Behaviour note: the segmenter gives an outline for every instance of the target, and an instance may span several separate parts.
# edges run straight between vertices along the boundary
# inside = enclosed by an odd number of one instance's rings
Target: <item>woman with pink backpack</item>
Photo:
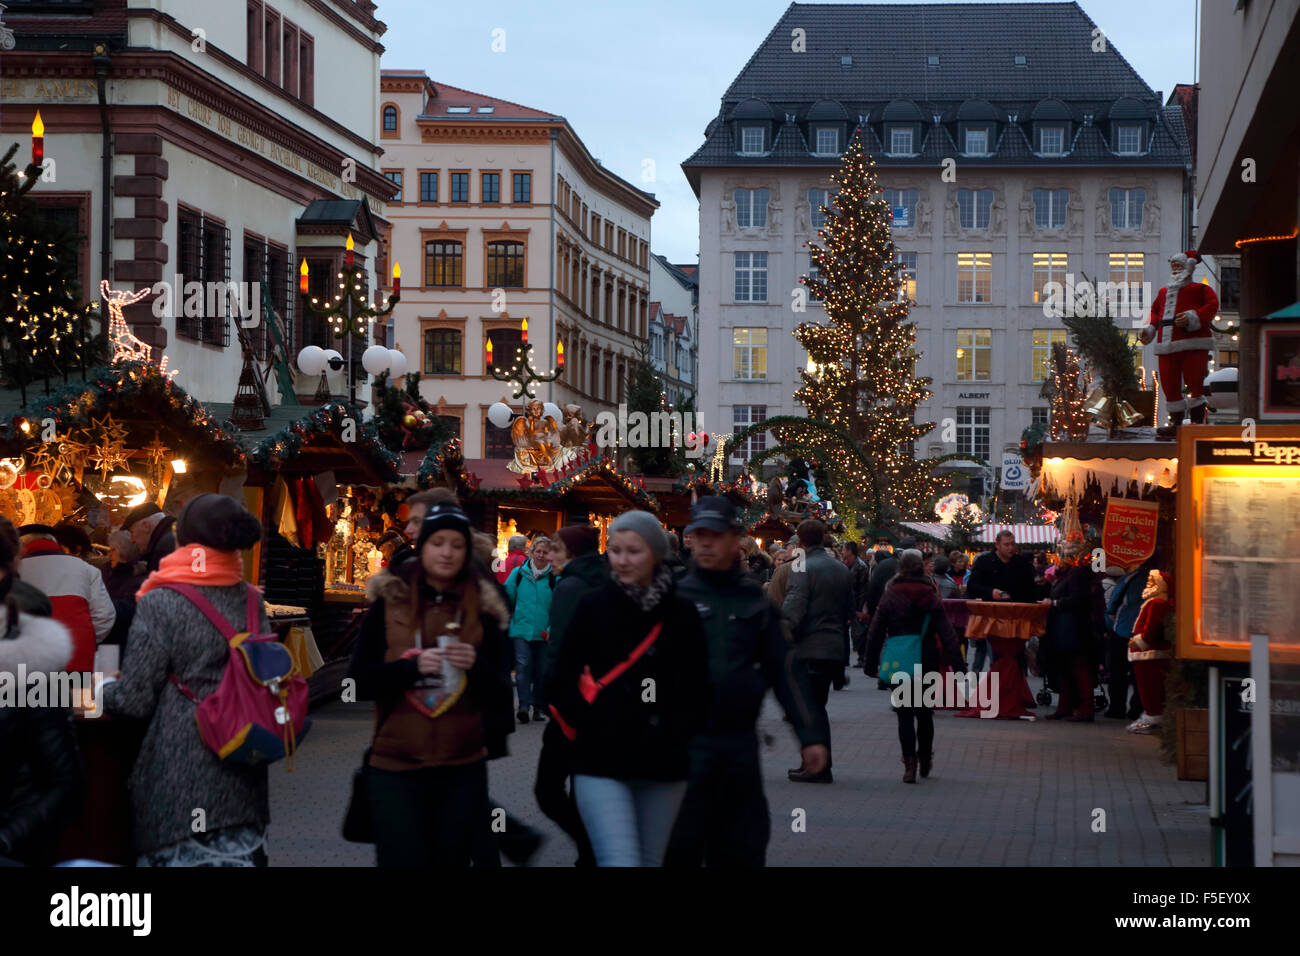
[[[244,568],[240,552],[262,539],[262,524],[236,500],[219,494],[200,494],[185,505],[175,526],[177,547],[141,585],[120,679],[105,681],[104,708],[113,715],[150,721],[129,781],[139,866],[267,866],[266,831],[269,821],[267,764],[237,762],[219,757],[200,735],[195,702],[208,698],[222,682],[232,655],[228,640],[207,612],[220,614],[230,631],[248,630],[250,612],[255,612],[259,636],[269,631],[263,599],[243,578]],[[197,603],[182,591],[199,595]]]

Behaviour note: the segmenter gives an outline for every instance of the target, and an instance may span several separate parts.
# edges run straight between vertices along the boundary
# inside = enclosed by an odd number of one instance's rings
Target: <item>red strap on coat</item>
[[[579,680],[579,691],[588,704],[593,703],[600,691],[614,681],[633,665],[654,643],[662,630],[662,622],[655,624],[647,636],[631,653],[628,658],[614,667],[599,680],[592,680],[589,666],[584,669],[584,673]]]

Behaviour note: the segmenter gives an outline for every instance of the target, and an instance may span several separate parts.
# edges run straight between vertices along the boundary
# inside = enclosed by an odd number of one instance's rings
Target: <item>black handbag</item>
[[[375,839],[368,792],[370,748],[366,748],[362,763],[353,773],[351,795],[342,828],[342,836],[346,841],[358,843],[374,843]]]

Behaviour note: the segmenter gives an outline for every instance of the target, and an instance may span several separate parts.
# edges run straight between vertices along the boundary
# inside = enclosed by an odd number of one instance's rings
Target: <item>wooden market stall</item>
[[[431,448],[418,472],[417,483],[422,487],[441,485],[455,489],[475,527],[496,537],[502,555],[511,534],[552,534],[567,524],[588,523],[601,528],[601,550],[605,543],[605,530],[612,519],[624,511],[640,509],[660,513],[660,502],[647,488],[648,478],[630,476],[619,469],[614,458],[585,449],[572,464],[557,474],[542,472],[535,476],[516,473],[508,468],[509,459],[463,459],[461,442],[455,439]]]
[[[376,544],[393,519],[384,517],[379,502],[392,484],[398,482],[400,458],[383,444],[372,425],[363,421],[360,410],[341,401],[332,401],[311,410],[296,405],[278,409],[262,430],[246,432],[249,466],[244,493],[248,507],[263,522],[264,540],[254,551],[249,578],[263,585],[268,603],[303,608],[318,652],[317,668],[310,676],[313,700],[334,692],[345,672],[365,603],[365,580],[378,569]]]

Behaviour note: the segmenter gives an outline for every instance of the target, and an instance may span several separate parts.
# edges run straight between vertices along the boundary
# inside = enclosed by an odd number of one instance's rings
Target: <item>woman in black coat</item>
[[[1057,710],[1046,719],[1064,719],[1073,722],[1094,722],[1093,691],[1098,633],[1094,625],[1094,575],[1088,562],[1075,563],[1081,548],[1072,540],[1061,546],[1062,562],[1056,571],[1049,596],[1039,602],[1050,607],[1046,632],[1042,644],[1046,658],[1045,667],[1052,683],[1060,692]]]
[[[0,706],[0,866],[16,864],[41,865],[50,863],[53,846],[63,827],[77,814],[84,795],[85,782],[70,711],[57,707]],[[29,675],[62,671],[72,657],[72,638],[65,627],[51,618],[22,614],[10,590],[16,580],[13,571],[19,551],[19,537],[9,520],[0,515],[0,672],[16,682],[20,664]]]
[[[660,866],[687,783],[689,768],[687,745],[706,719],[710,693],[706,641],[695,604],[677,595],[672,575],[664,563],[669,544],[657,518],[647,512],[627,512],[610,524],[608,554],[612,575],[609,581],[580,598],[546,690],[558,726],[573,739],[572,761],[576,802],[599,866]],[[640,645],[644,651],[619,675],[610,673],[631,659]],[[594,697],[590,681],[605,682]]]
[[[957,673],[965,673],[966,667],[961,655],[960,647],[934,584],[924,571],[924,558],[918,550],[906,550],[898,559],[898,572],[888,583],[873,615],[867,639],[865,673],[869,676],[877,676],[886,637],[921,633],[921,663],[923,675],[942,675],[947,664]],[[922,777],[928,777],[932,767],[934,731],[933,709],[923,706],[895,706],[905,772],[902,782],[915,784],[918,765]],[[906,685],[919,694],[922,689]],[[906,688],[896,687],[895,694]]]

